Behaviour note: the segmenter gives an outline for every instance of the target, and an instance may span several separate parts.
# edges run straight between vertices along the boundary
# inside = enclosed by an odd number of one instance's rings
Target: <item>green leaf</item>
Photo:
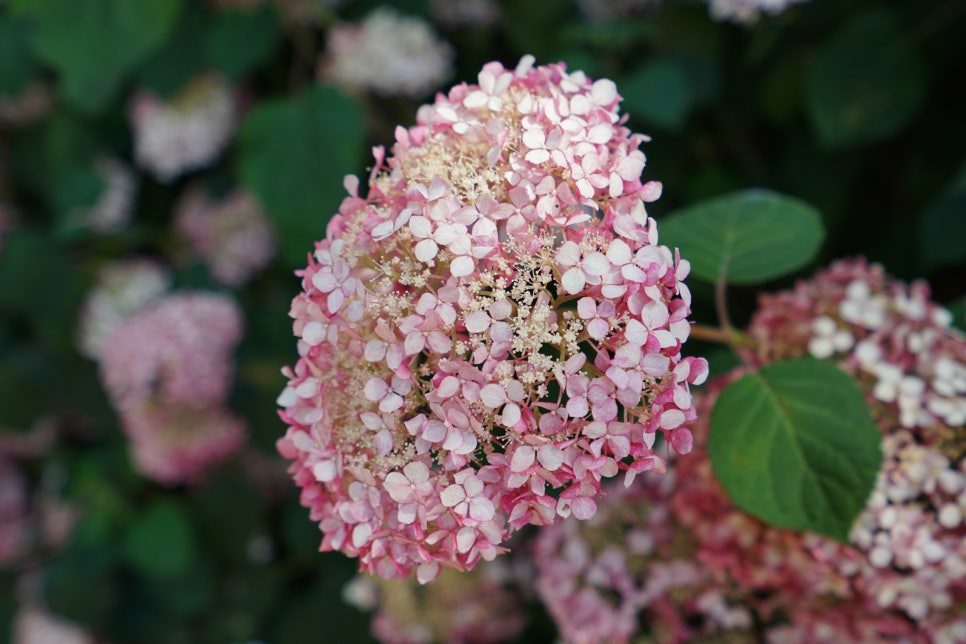
[[[966,260],[966,184],[966,165],[964,165],[940,198],[927,210],[920,220],[920,247],[924,265],[930,270],[951,264],[955,264]]]
[[[712,413],[708,450],[715,474],[735,504],[766,522],[782,528],[813,531],[846,543],[854,520],[864,507],[881,464],[880,433],[874,424],[860,388],[851,377],[830,363],[809,358],[774,363],[729,385],[721,394]]]
[[[966,296],[960,296],[953,301],[946,304],[946,307],[950,312],[953,315],[952,326],[962,331],[966,332]]]
[[[32,43],[35,53],[59,72],[62,91],[71,104],[88,111],[97,111],[106,104],[127,72],[164,41],[178,14],[182,0],[86,0],[15,0],[12,7],[36,21]]]
[[[660,243],[680,248],[682,256],[690,261],[692,275],[699,279],[715,282],[720,279],[736,284],[758,283],[790,273],[805,265],[816,256],[825,234],[820,214],[811,205],[792,197],[761,189],[747,189],[704,201],[673,213],[659,223]]]
[[[696,98],[692,89],[686,68],[675,59],[667,58],[651,60],[625,78],[619,86],[620,91],[624,98],[622,110],[649,124],[671,130],[678,130],[684,125]]]
[[[109,546],[97,548],[71,548],[62,553],[46,566],[43,591],[46,604],[58,615],[86,626],[102,627],[108,623],[119,598],[118,588],[114,574],[116,556]]]
[[[242,126],[240,136],[241,161],[240,170],[242,182],[255,193],[275,219],[280,233],[283,259],[293,267],[303,266],[314,242],[324,237],[326,225],[345,196],[343,181],[345,175],[357,171],[361,161],[364,129],[359,106],[332,87],[314,86],[291,98],[266,102],[251,111]]]
[[[270,4],[257,9],[249,11],[220,11],[206,34],[205,47],[206,57],[210,64],[230,78],[238,78],[268,58],[280,37],[280,25],[277,13]]]
[[[808,117],[822,142],[829,147],[856,146],[887,138],[900,131],[916,114],[925,96],[924,71],[922,61],[891,25],[892,20],[886,15],[875,14],[861,16],[838,32],[818,50],[806,69],[806,104]]]
[[[25,90],[35,78],[36,67],[27,44],[24,25],[6,16],[0,15],[0,96],[17,97]]]
[[[184,7],[176,24],[171,30],[163,44],[144,59],[135,72],[136,82],[164,99],[172,98],[182,88],[205,69],[206,63],[203,43],[209,29],[210,15],[205,4],[199,3],[190,3]]]
[[[189,572],[197,556],[197,549],[190,521],[186,512],[177,504],[161,500],[132,521],[124,536],[122,550],[122,554],[131,565],[147,576],[162,579],[178,577]]]

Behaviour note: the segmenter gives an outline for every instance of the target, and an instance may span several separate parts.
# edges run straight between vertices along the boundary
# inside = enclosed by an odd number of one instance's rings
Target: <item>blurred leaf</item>
[[[810,530],[846,543],[854,520],[864,507],[881,464],[880,432],[872,420],[862,392],[853,379],[831,363],[808,358],[774,363],[729,385],[721,394],[713,410],[708,447],[714,473],[736,505],[771,525],[797,530]]]
[[[966,165],[964,165],[939,199],[928,208],[920,220],[920,248],[925,267],[929,270],[966,260]]]
[[[118,84],[130,69],[163,42],[181,7],[181,0],[83,0],[12,0],[13,8],[36,21],[32,44],[36,54],[59,71],[64,96],[74,105],[88,111],[98,111],[112,96]]]
[[[691,88],[687,70],[675,58],[652,59],[626,77],[618,87],[624,99],[622,110],[652,125],[671,130],[678,130],[683,126],[693,105],[695,97]]]
[[[293,267],[303,267],[314,242],[324,237],[326,224],[346,195],[343,186],[344,175],[357,171],[361,160],[363,145],[363,124],[358,105],[332,87],[314,86],[293,97],[263,103],[250,112],[241,129],[241,181],[257,195],[276,220],[284,260]]]
[[[178,20],[169,33],[164,43],[148,55],[135,72],[138,83],[163,99],[171,98],[180,89],[205,68],[206,63],[203,43],[208,34],[211,17],[205,3],[189,2],[183,9]]]
[[[242,11],[222,11],[217,13],[213,23],[207,32],[204,45],[206,58],[210,64],[230,78],[235,79],[247,73],[270,55],[280,36],[280,25],[277,13],[271,4],[267,4],[254,10]]]
[[[0,347],[0,425],[26,431],[32,428],[33,424],[52,409],[55,388],[51,382],[50,364],[45,353],[28,346],[19,346],[6,349]],[[0,285],[3,285],[2,273],[0,273]]]
[[[890,17],[877,13],[870,15],[861,15],[834,35],[818,50],[806,69],[806,104],[808,116],[821,141],[829,147],[856,146],[886,138],[900,131],[916,114],[925,95],[924,69],[921,60],[892,27]]]
[[[23,182],[50,205],[56,207],[56,190],[52,188],[75,173],[91,167],[96,154],[98,144],[95,131],[79,119],[62,111],[58,111],[40,125],[18,134],[12,147],[11,168],[16,179]]]
[[[803,201],[768,190],[749,189],[700,202],[671,214],[659,224],[660,243],[681,249],[681,255],[691,263],[691,272],[696,278],[714,282],[722,278],[733,284],[749,284],[758,283],[787,274],[805,265],[814,258],[824,238],[822,220],[817,210]]]
[[[179,505],[169,501],[159,501],[135,518],[128,526],[123,541],[122,554],[128,562],[145,575],[161,579],[177,577],[186,574],[195,563],[197,552],[193,531],[188,515]]]
[[[952,325],[962,331],[966,332],[966,295],[959,297],[954,301],[947,304],[946,307],[953,316]]]
[[[52,611],[68,619],[87,626],[98,627],[107,624],[118,599],[118,591],[114,576],[116,568],[116,558],[110,547],[95,548],[72,548],[60,554],[46,567],[44,583],[44,600]]]
[[[25,25],[6,16],[0,14],[0,96],[18,97],[33,82],[37,81],[36,75],[37,69],[28,47],[26,36]]]

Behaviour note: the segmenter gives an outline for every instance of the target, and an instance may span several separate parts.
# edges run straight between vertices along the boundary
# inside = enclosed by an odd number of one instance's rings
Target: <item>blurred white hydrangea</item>
[[[454,53],[451,46],[437,37],[428,23],[419,18],[403,16],[385,6],[372,11],[361,23],[334,26],[329,33],[326,53],[320,63],[320,76],[350,89],[371,91],[384,96],[404,95],[413,98],[420,98],[436,87],[450,75]]]
[[[12,627],[12,644],[94,644],[96,641],[94,637],[79,626],[56,615],[37,605],[30,605],[19,608]]]
[[[754,24],[763,14],[767,14],[772,16],[780,14],[792,5],[808,1],[809,0],[707,0],[711,17],[717,21],[728,21],[740,24]]]
[[[95,360],[99,360],[109,337],[118,324],[167,292],[172,287],[172,278],[168,270],[159,263],[146,259],[136,259],[116,262],[105,265],[99,272],[95,286],[88,295],[81,309],[79,322],[78,343],[81,353]]]
[[[192,80],[167,102],[150,92],[142,91],[133,98],[131,115],[135,144],[134,154],[138,164],[162,182],[169,182],[183,173],[209,165],[218,157],[230,140],[236,128],[238,115],[237,101],[233,88],[223,77],[215,74],[203,74]]]

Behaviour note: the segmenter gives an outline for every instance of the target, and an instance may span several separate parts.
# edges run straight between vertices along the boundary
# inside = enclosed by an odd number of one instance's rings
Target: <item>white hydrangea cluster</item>
[[[233,89],[225,79],[215,74],[204,74],[193,79],[170,100],[165,101],[150,92],[141,92],[133,99],[131,115],[135,145],[135,157],[138,164],[162,182],[168,182],[189,171],[205,167],[214,161],[226,146],[235,130],[237,121],[237,102]]]
[[[119,323],[161,296],[171,288],[172,278],[168,270],[156,262],[146,259],[136,259],[107,264],[100,270],[96,284],[82,306],[79,322],[78,345],[82,354],[94,360],[99,360],[109,337]]]
[[[791,5],[808,1],[806,0],[708,0],[709,11],[712,18],[717,21],[728,21],[739,24],[752,24],[758,21],[763,14],[774,16],[783,12]]]
[[[388,8],[381,7],[370,13],[361,23],[335,26],[329,33],[327,51],[320,65],[320,75],[340,85],[356,90],[369,90],[384,96],[401,95],[419,99],[436,87],[450,74],[454,54],[451,46],[438,38],[428,23],[419,18],[403,16]]]

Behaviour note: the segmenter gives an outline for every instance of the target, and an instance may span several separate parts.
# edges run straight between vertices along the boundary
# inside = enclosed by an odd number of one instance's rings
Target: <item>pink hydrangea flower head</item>
[[[230,387],[234,368],[231,354],[241,337],[242,319],[238,306],[226,296],[202,293],[174,293],[159,299],[122,322],[114,330],[101,356],[101,375],[106,388],[116,406],[122,409],[128,402],[149,400],[161,403],[184,403],[197,404],[224,400]]]
[[[752,614],[741,606],[740,598],[720,579],[693,558],[694,542],[679,525],[670,520],[670,504],[677,472],[661,477],[645,473],[629,487],[609,484],[597,514],[589,521],[579,522],[572,519],[544,528],[535,536],[533,588],[550,615],[563,641],[578,643],[638,641],[649,629],[652,642],[751,641]]]
[[[159,181],[167,183],[187,172],[205,167],[214,162],[229,142],[236,128],[238,116],[238,102],[233,88],[223,77],[213,74],[204,74],[193,79],[172,98],[166,101],[147,91],[138,92],[132,100],[130,114],[134,138],[134,155],[139,166],[153,174]]]
[[[244,422],[224,407],[234,371],[232,353],[241,336],[242,316],[236,304],[225,296],[197,293],[176,293],[160,299],[119,324],[112,334],[101,356],[101,377],[128,437],[134,462],[144,475],[166,485],[195,482],[206,468],[226,458],[242,444],[245,434]]]
[[[360,575],[353,579],[343,592],[347,601],[361,609],[372,612],[371,633],[380,642],[387,644],[412,644],[434,642],[512,642],[521,632],[526,622],[522,599],[510,584],[512,576],[498,560],[479,566],[467,574],[445,569],[431,586],[421,587],[413,580],[386,580]]]
[[[124,410],[122,420],[130,441],[131,456],[137,470],[152,480],[168,486],[196,483],[209,468],[233,455],[244,443],[247,433],[245,421],[221,404],[201,405],[165,405],[146,402]]]
[[[274,232],[268,217],[257,201],[245,191],[235,191],[220,201],[212,201],[200,190],[190,190],[181,201],[175,220],[175,227],[187,240],[193,252],[207,263],[213,276],[218,282],[230,286],[240,286],[266,267],[275,254],[275,243]]]
[[[382,96],[407,96],[411,98],[421,98],[438,86],[451,74],[453,51],[449,44],[439,39],[429,24],[420,18],[401,15],[386,6],[372,11],[361,23],[336,25],[327,34],[327,52],[319,63],[321,76],[341,86],[356,90],[370,90]]]
[[[167,268],[153,260],[143,258],[118,261],[106,264],[98,271],[94,287],[84,299],[78,321],[78,345],[82,354],[97,361],[104,350],[109,338],[118,324],[160,297],[171,288],[172,278]]]
[[[680,452],[690,449],[689,425],[695,416],[689,388],[708,374],[705,360],[680,356],[689,332],[688,262],[658,243],[657,228],[644,206],[659,196],[660,184],[641,182],[644,137],[625,128],[615,84],[568,72],[562,64],[536,67],[528,56],[514,69],[487,63],[476,85],[461,84],[419,110],[415,127],[398,129],[390,158],[379,148],[366,197],[359,195],[357,178],[345,179],[349,193],[301,275],[303,289],[291,306],[300,357],[279,400],[288,431],[278,444],[323,535],[322,548],[358,557],[364,570],[394,579],[416,569],[419,580],[433,579],[442,565],[464,570],[499,553],[508,535],[527,524],[546,525],[568,516],[592,517],[602,481],[623,474],[625,482],[646,470],[665,471],[666,461],[652,448],[658,431]]]
[[[831,360],[855,376],[865,392],[883,436],[884,462],[875,489],[846,546],[818,536],[774,528],[737,509],[715,479],[706,449],[709,412],[723,387],[744,374],[745,367],[711,381],[698,398],[695,451],[674,463],[675,484],[642,476],[627,490],[608,489],[593,520],[581,523],[561,523],[541,530],[535,545],[535,587],[566,641],[627,641],[649,630],[655,641],[684,642],[706,637],[775,642],[957,642],[966,640],[966,555],[966,528],[963,524],[966,443],[960,422],[948,421],[963,392],[959,374],[966,355],[966,338],[949,327],[949,314],[930,301],[925,283],[903,284],[889,278],[881,267],[852,259],[836,263],[790,291],[764,296],[749,330],[758,348],[746,356],[751,363],[810,355]],[[910,384],[912,378],[924,379],[924,386]]]

